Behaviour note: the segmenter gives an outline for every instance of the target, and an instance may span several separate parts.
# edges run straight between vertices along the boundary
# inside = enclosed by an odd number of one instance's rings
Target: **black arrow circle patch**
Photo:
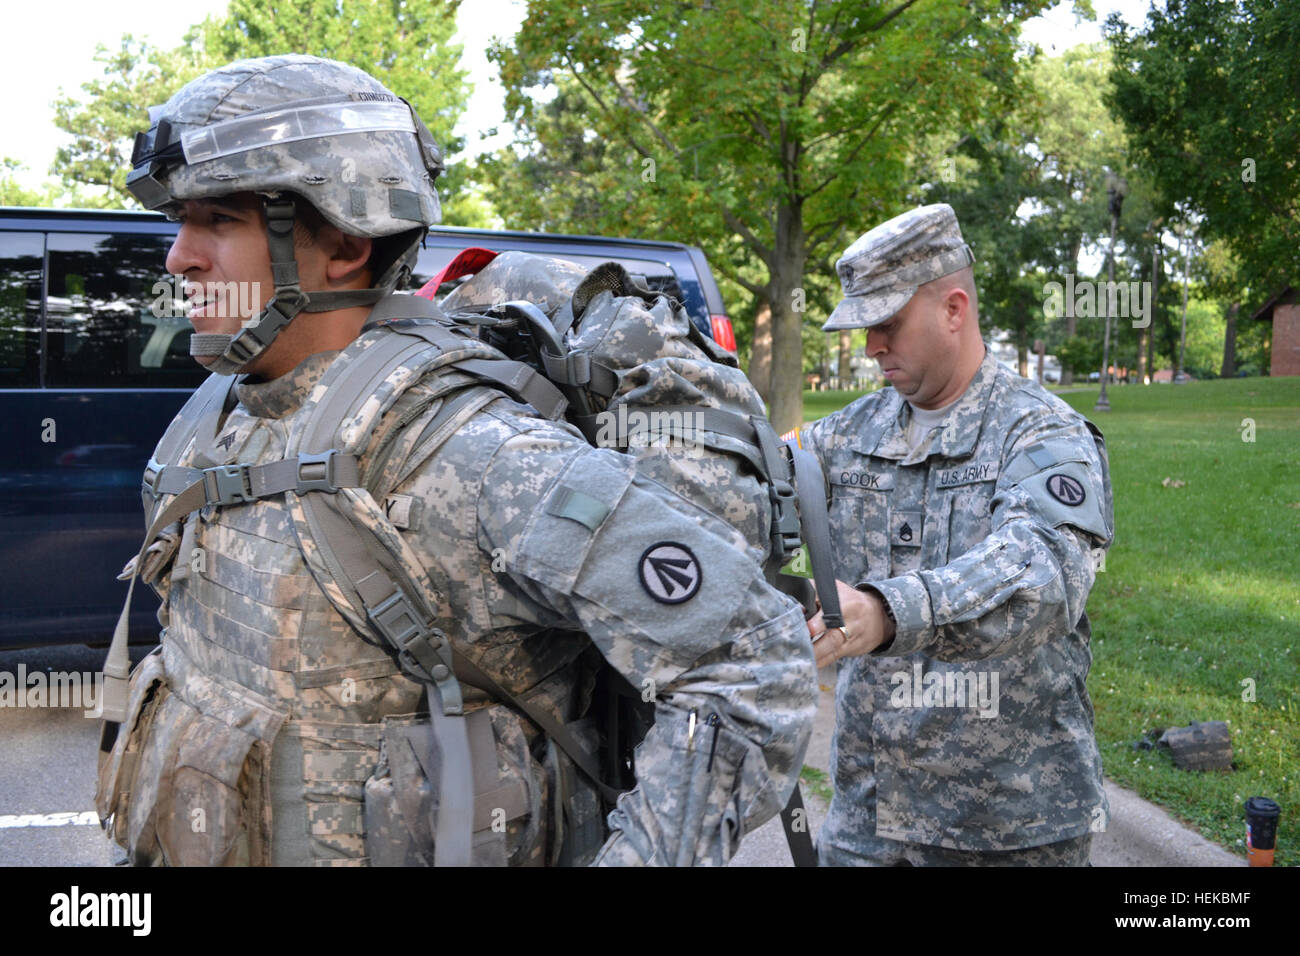
[[[1083,503],[1086,497],[1083,485],[1073,477],[1062,473],[1055,473],[1048,478],[1046,487],[1049,492],[1056,500],[1068,506],[1075,507]]]
[[[646,549],[640,560],[639,573],[641,584],[648,594],[657,601],[667,604],[679,604],[691,599],[699,590],[702,579],[702,572],[698,561],[692,552],[683,545],[672,542],[660,542]]]

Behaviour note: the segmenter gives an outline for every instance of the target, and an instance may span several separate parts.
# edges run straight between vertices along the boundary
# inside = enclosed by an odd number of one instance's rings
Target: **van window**
[[[130,234],[48,234],[48,286],[46,304],[46,337],[48,352],[44,385],[56,388],[109,387],[197,387],[206,374],[189,356],[190,325],[183,309],[173,301],[172,287],[163,264],[171,241],[169,236]]]
[[[0,233],[0,388],[39,388],[40,311],[43,246],[43,233]]]

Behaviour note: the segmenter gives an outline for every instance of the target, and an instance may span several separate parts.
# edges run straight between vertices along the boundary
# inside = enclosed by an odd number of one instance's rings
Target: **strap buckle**
[[[463,714],[463,696],[452,668],[446,661],[450,660],[448,641],[443,631],[426,623],[400,588],[375,606],[365,605],[367,616],[375,629],[398,653],[398,661],[404,673],[421,683],[437,685],[443,711],[447,716]]]
[[[798,549],[802,542],[800,517],[796,509],[797,502],[792,462],[788,448],[777,437],[769,421],[761,416],[750,416],[768,482],[773,515],[771,534],[773,553],[784,561]]]
[[[160,495],[158,487],[167,466],[163,465],[151,457],[143,474],[142,483],[142,492],[148,494],[155,502]]]
[[[228,464],[203,469],[204,492],[208,505],[227,505],[256,501],[257,497],[252,491],[248,464]]]
[[[796,508],[796,497],[794,489],[790,482],[783,478],[773,477],[770,484],[770,498],[772,503],[773,517],[771,533],[774,553],[784,560],[793,554],[802,544],[801,523]]]
[[[331,449],[321,453],[305,453],[298,455],[295,494],[300,495],[314,491],[321,491],[332,494],[338,492],[340,487],[337,483],[336,465],[335,461],[336,449]]]
[[[539,352],[548,378],[570,386],[584,386],[592,381],[592,363],[590,353],[586,351],[572,351],[560,354],[556,354],[550,351],[543,345]]]
[[[377,605],[366,607],[367,616],[374,627],[389,644],[398,651],[403,668],[412,676],[424,681],[442,681],[449,673],[449,669],[438,660],[436,653],[444,644],[440,632],[426,625],[418,611],[401,590],[397,590]]]

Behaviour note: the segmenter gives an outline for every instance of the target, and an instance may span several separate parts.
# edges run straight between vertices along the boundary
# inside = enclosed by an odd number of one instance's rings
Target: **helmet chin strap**
[[[193,332],[190,342],[191,357],[217,357],[206,366],[210,371],[224,375],[234,375],[265,351],[284,327],[301,312],[324,312],[372,304],[387,294],[388,289],[380,287],[329,292],[305,293],[300,286],[293,237],[295,205],[292,199],[267,197],[264,201],[274,294],[263,310],[254,318],[247,320],[238,334]]]

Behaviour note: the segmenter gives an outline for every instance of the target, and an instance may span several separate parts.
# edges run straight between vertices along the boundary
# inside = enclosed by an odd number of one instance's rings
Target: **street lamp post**
[[[1184,369],[1186,330],[1186,323],[1188,296],[1188,259],[1186,243],[1187,239],[1185,226],[1180,237],[1182,246],[1184,270],[1184,277],[1182,301],[1182,314],[1178,366],[1177,371],[1172,380],[1172,384],[1185,384],[1186,378]]]
[[[1117,227],[1128,185],[1123,178],[1108,172],[1107,179],[1108,206],[1111,216],[1110,249],[1108,260],[1108,289],[1114,290],[1114,256]],[[1103,354],[1103,362],[1100,375],[1100,393],[1095,407],[1095,411],[1110,411],[1110,406],[1107,396],[1107,384],[1109,364],[1110,316],[1109,304],[1115,297],[1108,292],[1107,301]]]

